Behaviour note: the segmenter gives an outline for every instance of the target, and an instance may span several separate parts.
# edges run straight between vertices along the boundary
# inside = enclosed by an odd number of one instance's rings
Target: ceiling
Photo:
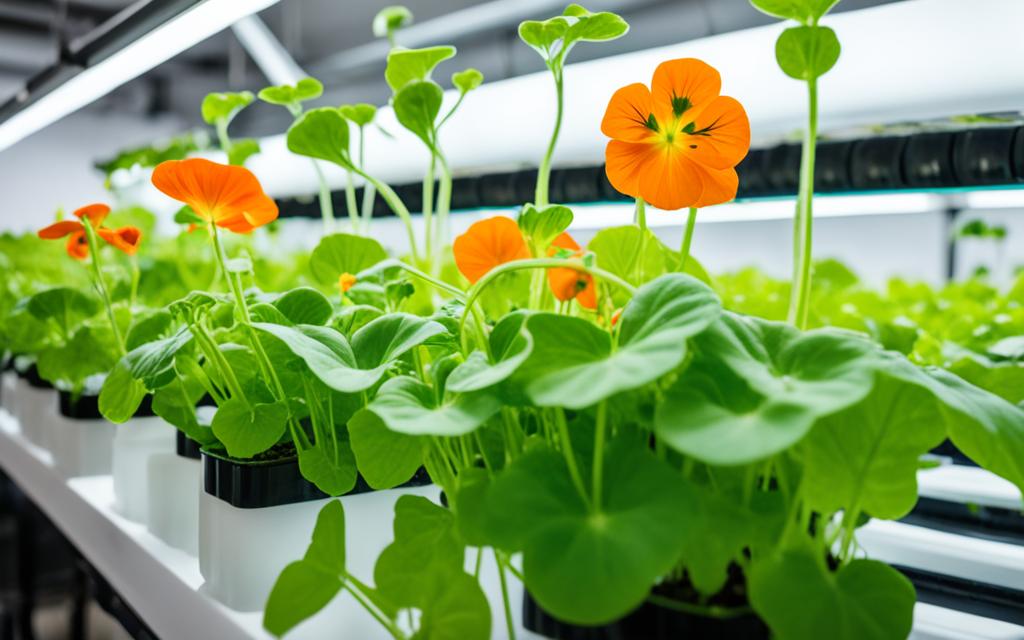
[[[355,101],[385,103],[390,93],[383,79],[385,44],[374,40],[370,27],[374,14],[393,0],[283,0],[259,15],[303,70],[322,79],[329,90],[321,101],[328,105]],[[515,29],[520,19],[543,18],[559,13],[562,3],[549,0],[405,0],[415,17],[416,29],[398,34],[398,43],[413,46],[450,43],[458,46],[459,54],[439,68],[437,78],[446,78],[451,72],[471,66],[481,69],[489,81],[541,70],[540,57],[519,42]],[[176,115],[190,126],[200,126],[199,103],[207,91],[256,90],[269,83],[231,32],[226,31],[194,47],[90,107],[135,114]],[[28,78],[56,62],[60,46],[86,33],[133,2],[129,0],[0,0],[0,104],[20,89]],[[631,24],[631,33],[617,41],[598,45],[584,44],[573,50],[572,60],[577,61],[670,44],[764,24],[773,20],[753,9],[747,0],[593,0],[584,3],[592,10],[615,10]],[[281,132],[291,120],[282,109],[260,104],[244,111],[234,126],[239,135],[260,135]],[[841,0],[836,12],[883,4],[893,0]]]

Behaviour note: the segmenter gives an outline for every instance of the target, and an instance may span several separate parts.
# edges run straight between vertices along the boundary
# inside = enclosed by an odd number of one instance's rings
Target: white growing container
[[[170,546],[181,550],[194,556],[198,554],[199,544],[199,516],[202,470],[200,461],[180,455],[176,452],[163,452],[150,455],[148,466],[148,508],[146,524],[150,532]]]
[[[12,404],[16,398],[15,393],[18,377],[16,373],[13,369],[5,369],[0,375],[0,406],[13,415],[12,408]]]
[[[112,471],[115,500],[114,507],[117,512],[129,520],[145,524],[149,515],[149,469],[151,458],[159,454],[174,454],[176,429],[158,416],[134,417],[116,428],[113,443]]]
[[[21,433],[28,441],[47,450],[50,445],[48,435],[50,424],[57,419],[58,396],[55,389],[36,387],[30,384],[26,378],[18,375],[13,394],[15,399],[12,413],[18,422]]]
[[[112,465],[112,448],[116,426],[104,419],[81,419],[71,418],[57,413],[48,424],[46,439],[49,443],[55,469],[65,478],[110,474]]]

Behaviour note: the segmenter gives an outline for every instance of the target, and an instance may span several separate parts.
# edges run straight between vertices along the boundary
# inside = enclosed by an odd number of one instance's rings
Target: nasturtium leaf
[[[376,14],[372,23],[372,30],[375,37],[382,38],[387,37],[394,31],[409,25],[413,22],[413,15],[408,8],[398,5],[385,7]]]
[[[109,421],[118,424],[126,422],[133,417],[146,394],[146,387],[132,376],[126,365],[125,359],[121,358],[114,367],[106,379],[100,392],[98,400],[100,413]]]
[[[287,146],[290,151],[297,154],[334,163],[346,169],[353,169],[349,153],[349,131],[348,122],[337,108],[324,107],[310,110],[303,114],[292,124],[287,133]]]
[[[337,311],[332,321],[332,325],[339,331],[346,335],[350,335],[373,320],[383,315],[384,311],[376,307],[362,304],[356,304],[343,306]]]
[[[323,84],[318,80],[311,77],[300,79],[294,86],[287,84],[267,87],[261,90],[258,94],[259,99],[268,103],[288,107],[298,105],[302,102],[320,97],[323,92]]]
[[[287,407],[280,402],[256,404],[250,407],[240,398],[233,398],[218,407],[211,424],[215,436],[225,447],[230,456],[241,459],[251,458],[276,444],[285,431],[289,414]]]
[[[174,377],[174,359],[179,352],[192,342],[193,336],[187,327],[182,327],[171,336],[145,343],[129,352],[123,360],[127,369],[135,379],[140,381],[150,390],[157,389],[170,382]]]
[[[460,536],[467,544],[480,547],[489,546],[486,507],[487,493],[490,487],[490,475],[486,468],[468,467],[459,472],[455,479],[455,488],[453,494],[448,496],[454,511]]]
[[[906,638],[911,632],[916,594],[911,582],[895,569],[879,561],[864,559],[856,559],[832,572],[826,568],[824,558],[815,558],[810,551],[794,550],[784,552],[754,564],[748,578],[749,596],[753,608],[766,622],[778,638],[788,640],[816,640],[822,638],[841,640],[898,640]]]
[[[486,640],[491,637],[491,614],[488,600],[477,579],[463,572],[451,574],[437,589],[432,590],[422,608],[422,614],[416,636],[417,640]]]
[[[250,315],[252,320],[258,322],[279,324],[287,326],[295,324],[279,310],[276,306],[263,302],[258,302],[249,306]]]
[[[203,218],[196,214],[192,208],[186,205],[184,206],[175,213],[173,219],[176,224],[188,224],[203,225],[207,223]]]
[[[987,390],[1013,403],[1024,401],[1024,362],[1004,361],[994,360],[980,354],[963,349],[954,351],[955,357],[947,357],[946,369],[970,383]]]
[[[355,485],[357,475],[356,462],[346,433],[338,433],[335,441],[330,439],[326,442],[319,442],[310,447],[298,447],[298,461],[300,470],[304,478],[315,484],[321,491],[331,496],[338,496],[350,492]],[[332,424],[329,428],[335,428]]]
[[[410,435],[456,436],[472,432],[478,428],[501,408],[502,402],[498,395],[485,390],[458,394],[439,403],[432,388],[411,377],[401,376],[389,380],[382,385],[373,401],[368,405],[368,409],[377,415],[390,430]]]
[[[354,333],[352,340],[352,347],[360,366],[365,369],[376,367],[391,362],[415,347],[433,338],[447,333],[445,327],[438,322],[405,313],[392,313],[377,318]]]
[[[539,52],[545,60],[549,59],[552,46],[561,39],[568,29],[569,25],[567,20],[562,17],[555,17],[544,21],[528,20],[520,23],[518,30],[519,36],[522,41]]]
[[[160,310],[151,314],[138,318],[133,319],[133,323],[125,337],[125,348],[130,351],[148,342],[156,340],[169,334],[174,324],[173,315],[165,310]]]
[[[452,84],[458,89],[461,94],[465,94],[481,85],[484,78],[483,74],[477,69],[473,68],[469,68],[462,71],[452,74]]]
[[[443,92],[440,86],[431,81],[413,80],[404,85],[401,89],[397,90],[392,101],[394,112],[399,123],[430,146],[435,145],[434,134],[435,122],[443,100]]]
[[[230,148],[227,153],[229,164],[237,166],[243,166],[248,158],[256,154],[260,153],[261,149],[258,140],[249,138],[232,140]]]
[[[206,391],[194,378],[178,376],[169,384],[153,392],[152,407],[154,413],[183,432],[188,437],[202,446],[206,446],[215,443],[216,439],[210,427],[199,423],[196,408],[197,403]]]
[[[339,500],[328,502],[320,511],[312,536],[311,543],[304,558],[288,565],[274,584],[265,609],[263,624],[268,631],[279,638],[303,621],[311,617],[329,603],[342,588],[347,575],[345,557],[345,520],[343,507]]]
[[[715,294],[703,283],[683,274],[668,274],[641,287],[622,314],[618,348],[614,350],[608,332],[581,318],[545,313],[532,315],[525,324],[533,339],[533,350],[517,371],[516,378],[523,383],[530,398],[539,406],[559,406],[575,409],[584,408],[612,395],[650,383],[680,366],[687,352],[687,339],[703,330],[717,318],[721,310]]]
[[[455,48],[451,46],[435,46],[421,49],[392,49],[387,56],[387,66],[385,72],[385,78],[389,86],[396,93],[411,82],[429,80],[433,70],[440,62],[455,56]]]
[[[532,352],[533,340],[530,334],[521,330],[528,316],[527,312],[517,311],[504,316],[495,326],[488,338],[493,362],[489,361],[485,353],[481,351],[475,351],[448,376],[446,388],[450,391],[459,392],[475,391],[494,386],[510,377]]]
[[[1024,361],[1024,335],[1019,335],[1002,339],[988,348],[987,352],[990,357],[1006,360],[1019,360]]]
[[[389,430],[376,414],[367,410],[360,410],[348,422],[348,429],[352,448],[360,474],[372,489],[389,489],[409,481],[422,465],[422,446],[418,438]]]
[[[588,244],[588,250],[597,254],[597,266],[614,274],[635,285],[640,285],[675,269],[675,264],[668,264],[668,255],[659,239],[649,230],[645,231],[634,225],[607,228],[600,230]]]
[[[887,374],[927,389],[942,403],[941,410],[946,422],[948,436],[963,453],[982,467],[1008,480],[1024,491],[1024,457],[1018,453],[1024,450],[1024,408],[1015,405],[998,396],[969,384],[953,374],[938,368],[921,369],[903,358],[893,357],[884,370]]]
[[[343,233],[335,233],[322,238],[310,256],[310,268],[317,281],[325,285],[337,285],[339,276],[345,273],[357,274],[386,259],[387,253],[379,242],[371,238]]]
[[[309,287],[300,287],[282,294],[272,303],[292,324],[325,325],[333,313],[333,308],[329,300],[320,292]]]
[[[831,69],[839,59],[840,45],[835,32],[830,28],[822,26],[801,26],[786,29],[779,37],[776,44],[776,58],[780,67],[788,76],[800,80],[812,80],[823,75]]]
[[[450,511],[420,496],[402,495],[395,504],[394,540],[378,557],[374,570],[374,581],[382,595],[400,608],[421,607],[431,598],[432,591],[442,587],[444,580],[463,571],[465,545],[459,537],[454,516]]]
[[[518,226],[523,234],[538,250],[543,251],[550,245],[552,241],[568,228],[573,220],[573,213],[568,207],[557,205],[552,205],[539,210],[533,204],[527,204],[521,212],[517,220]]]
[[[927,390],[879,374],[872,393],[856,405],[822,420],[801,443],[799,451],[804,467],[803,494],[811,508],[826,514],[858,507],[877,518],[898,519],[910,512],[917,500],[917,474],[919,457],[944,441],[946,433],[939,403]]]
[[[229,123],[237,113],[250,104],[254,99],[254,95],[248,91],[240,92],[219,92],[207,94],[201,103],[201,114],[204,121],[211,126],[220,122]]]
[[[355,104],[348,104],[339,106],[338,109],[343,116],[358,126],[363,127],[372,123],[378,108],[374,105],[366,103],[357,103]]]
[[[36,319],[43,322],[53,321],[62,333],[67,336],[80,324],[86,319],[96,314],[99,310],[99,304],[96,299],[75,288],[69,287],[54,287],[42,291],[31,296],[27,302],[27,310]]]
[[[609,12],[591,13],[579,5],[573,4],[566,8],[564,15],[577,18],[577,20],[567,31],[564,38],[567,47],[576,41],[593,42],[613,40],[626,34],[629,28],[628,23],[616,14]]]
[[[807,22],[809,18],[809,5],[811,0],[750,0],[751,4],[757,9],[766,14],[775,17],[783,19],[791,19],[803,23]]]
[[[494,545],[523,553],[523,570],[527,589],[542,607],[557,618],[577,624],[598,625],[621,617],[646,599],[652,587],[678,562],[681,548],[680,532],[687,526],[692,505],[688,504],[683,477],[653,456],[642,444],[619,438],[606,448],[601,508],[591,511],[574,487],[564,457],[544,443],[531,448],[495,478],[487,499],[489,537]]]
[[[111,330],[103,325],[97,326],[86,324],[81,326],[62,344],[52,344],[37,354],[36,364],[40,377],[60,387],[65,386],[76,392],[81,391],[87,378],[110,371],[117,363],[116,348]]]
[[[874,358],[877,348],[860,335],[833,330],[798,331],[787,325],[725,313],[720,320],[695,339],[700,355],[663,398],[656,411],[655,428],[658,436],[673,448],[710,464],[729,465],[747,464],[785,450],[803,438],[818,419],[859,402],[870,392],[874,382]]]

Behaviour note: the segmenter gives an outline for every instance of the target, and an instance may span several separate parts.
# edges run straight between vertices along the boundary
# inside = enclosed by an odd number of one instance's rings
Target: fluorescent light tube
[[[230,26],[238,20],[275,4],[279,0],[203,0],[95,65],[85,69],[0,124],[0,152],[30,135],[91,103],[127,82],[141,75],[175,56],[181,52]]]

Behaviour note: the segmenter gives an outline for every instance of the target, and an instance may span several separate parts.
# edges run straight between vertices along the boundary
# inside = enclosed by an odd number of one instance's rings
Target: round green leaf
[[[204,99],[201,106],[202,119],[208,124],[213,125],[219,122],[228,123],[244,108],[254,101],[254,95],[248,91],[241,92],[220,92],[208,94]]]
[[[115,366],[104,382],[98,400],[100,413],[109,421],[119,424],[128,421],[135,413],[147,393],[145,386],[133,377],[128,369],[124,357]]]
[[[376,489],[389,489],[407,482],[422,465],[422,454],[420,441],[415,437],[389,430],[375,413],[367,410],[360,410],[348,421],[348,428],[352,448],[359,471],[370,487]]]
[[[462,95],[478,87],[482,84],[484,77],[480,71],[474,68],[468,68],[468,69],[452,74],[452,83]]]
[[[831,28],[820,26],[802,26],[785,29],[776,42],[776,58],[779,65],[786,74],[798,80],[813,80],[823,75],[831,69],[838,60],[840,53],[840,43],[835,33]]]
[[[485,391],[456,394],[442,402],[438,402],[433,389],[410,377],[400,376],[389,380],[382,385],[373,401],[368,405],[368,409],[377,415],[390,430],[411,435],[429,435],[452,436],[464,435],[477,429],[501,408],[502,402],[497,394]]]
[[[396,30],[407,26],[413,22],[413,15],[409,9],[400,5],[386,7],[382,9],[376,14],[372,23],[372,30],[375,37],[382,38],[387,37]]]
[[[299,287],[281,295],[273,302],[273,306],[284,315],[291,324],[319,325],[325,325],[333,313],[333,307],[328,299],[320,292],[309,287]]]
[[[268,103],[283,106],[293,106],[298,105],[302,102],[320,97],[323,92],[323,84],[318,80],[311,77],[300,79],[294,86],[289,84],[267,87],[261,90],[258,95],[261,100]]]
[[[396,93],[405,86],[413,81],[428,81],[433,70],[440,62],[455,56],[455,48],[451,46],[437,46],[419,49],[392,49],[387,58],[387,66],[385,72],[385,78],[392,90]]]
[[[219,406],[211,424],[213,432],[226,449],[230,456],[242,459],[250,458],[272,447],[284,433],[289,413],[287,407],[282,403],[259,404],[249,407],[242,399],[232,399]]]
[[[287,133],[287,145],[289,150],[296,154],[332,162],[346,169],[353,169],[349,155],[349,133],[348,122],[336,108],[324,107],[307,111],[292,124]]]
[[[337,233],[323,237],[310,256],[310,268],[317,281],[325,285],[336,285],[340,275],[345,273],[356,274],[386,259],[387,253],[377,240],[367,237],[342,233]]]
[[[434,123],[440,110],[443,98],[443,92],[440,86],[431,81],[411,81],[398,90],[393,99],[393,108],[398,121],[406,128],[422,140],[429,146],[433,146],[435,139]]]
[[[348,105],[341,105],[339,109],[343,116],[358,126],[363,127],[372,123],[378,108],[372,104],[362,103]]]

